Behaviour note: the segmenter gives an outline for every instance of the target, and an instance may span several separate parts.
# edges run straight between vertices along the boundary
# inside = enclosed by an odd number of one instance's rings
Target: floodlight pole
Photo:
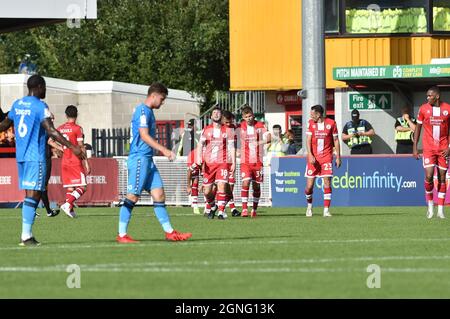
[[[306,136],[307,126],[311,106],[318,104],[322,105],[326,109],[325,58],[324,13],[324,0],[302,0],[302,90],[298,93],[302,98],[302,149],[304,154],[306,154]]]

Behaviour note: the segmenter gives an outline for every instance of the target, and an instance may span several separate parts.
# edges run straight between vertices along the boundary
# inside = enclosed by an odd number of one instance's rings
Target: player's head
[[[46,83],[43,77],[39,75],[35,74],[30,77],[27,82],[27,86],[29,91],[29,96],[34,96],[40,99],[45,99],[46,93]]]
[[[227,110],[224,110],[222,114],[222,124],[227,125],[225,126],[229,127],[233,124],[235,116],[234,115],[234,114]]]
[[[360,114],[358,110],[357,109],[353,109],[355,110],[352,110],[351,115],[352,121],[356,123],[359,122],[360,116]]]
[[[152,108],[159,109],[163,104],[168,94],[168,90],[167,87],[162,84],[158,82],[153,82],[150,86],[148,90],[147,100],[146,101],[146,105],[150,106]]]
[[[220,107],[215,107],[211,112],[210,119],[215,123],[221,123],[222,113],[222,111]]]
[[[248,125],[253,125],[254,121],[254,116],[253,109],[249,106],[246,106],[241,109],[242,114],[242,118],[247,124]]]
[[[439,102],[440,98],[440,89],[436,86],[432,86],[427,92],[427,100],[430,105],[435,105]]]
[[[191,129],[195,127],[195,119],[190,119],[187,123],[187,127]]]
[[[65,113],[67,118],[70,119],[76,119],[78,115],[78,111],[76,106],[72,105],[70,105],[66,107]]]
[[[310,113],[310,117],[314,122],[318,122],[319,119],[323,118],[324,114],[324,108],[320,105],[317,104],[317,105],[312,106],[311,109]]]

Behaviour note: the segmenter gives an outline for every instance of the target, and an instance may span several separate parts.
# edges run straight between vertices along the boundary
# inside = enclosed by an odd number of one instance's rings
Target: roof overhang
[[[360,86],[382,87],[394,84],[412,89],[424,89],[433,85],[450,85],[450,64],[426,64],[424,65],[401,65],[379,66],[351,67],[339,67],[333,68],[333,79],[345,82],[351,87]]]
[[[13,0],[0,0],[0,33],[22,30],[42,25],[57,23],[75,19],[97,19],[97,0]]]

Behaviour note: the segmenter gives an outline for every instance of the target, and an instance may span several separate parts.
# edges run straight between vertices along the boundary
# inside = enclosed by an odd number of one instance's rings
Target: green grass
[[[21,210],[0,209],[0,298],[450,298],[450,220],[426,219],[424,207],[332,208],[333,217],[328,219],[321,217],[319,207],[313,219],[304,217],[304,209],[260,208],[260,216],[256,219],[230,218],[224,221],[192,215],[189,208],[169,208],[172,223],[177,230],[193,232],[191,241],[174,243],[164,241],[162,231],[150,207],[139,207],[134,210],[129,232],[141,244],[119,245],[114,242],[117,230],[119,208],[78,208],[79,219],[72,220],[62,214],[54,218],[47,218],[41,208],[42,216],[35,221],[34,235],[43,245],[33,248],[18,246],[21,224]],[[67,289],[66,282],[69,275],[66,266],[74,263],[81,267],[81,289]],[[369,264],[378,264],[381,268],[381,288],[369,289],[366,284]]]

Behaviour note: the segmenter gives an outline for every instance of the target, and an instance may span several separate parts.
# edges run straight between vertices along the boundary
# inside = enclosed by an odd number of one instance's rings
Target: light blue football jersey
[[[47,105],[38,98],[33,96],[26,96],[16,101],[15,101],[11,109],[8,114],[9,119],[14,122],[16,145],[16,158],[17,162],[37,161],[45,161],[46,157],[46,146],[48,138],[46,131],[41,125],[41,123],[44,119],[52,117]]]
[[[154,152],[152,147],[142,140],[139,133],[139,128],[148,128],[149,134],[152,138],[156,139],[156,122],[154,114],[152,109],[144,104],[139,104],[135,109],[132,118],[131,124],[130,151],[129,156],[143,156],[152,157]]]

